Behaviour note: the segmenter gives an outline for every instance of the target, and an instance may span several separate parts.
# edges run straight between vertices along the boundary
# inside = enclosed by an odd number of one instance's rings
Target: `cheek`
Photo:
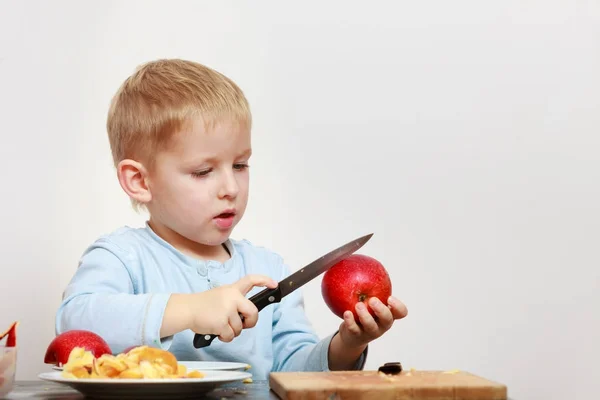
[[[177,207],[189,211],[193,211],[197,213],[210,208],[210,200],[212,192],[210,185],[204,185],[200,182],[191,181],[177,188],[176,197],[178,197],[172,200],[179,206]]]
[[[198,191],[194,189],[193,182],[182,177],[179,177],[175,179],[166,179],[156,182],[155,186],[152,191],[155,201],[160,204],[163,208],[176,209],[186,208],[189,203],[193,202],[195,197],[199,195]]]
[[[248,190],[249,186],[249,175],[246,171],[246,173],[239,176],[237,180],[238,187],[240,191],[240,194],[247,195]]]

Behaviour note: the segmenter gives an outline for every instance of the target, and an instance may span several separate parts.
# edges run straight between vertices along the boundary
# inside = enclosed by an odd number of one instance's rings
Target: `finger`
[[[380,328],[387,330],[393,325],[394,319],[392,311],[377,298],[375,296],[369,300],[369,306],[374,312],[377,318]]]
[[[368,310],[366,305],[361,302],[356,304],[355,308],[359,318],[360,323],[362,327],[363,331],[371,335],[376,335],[379,330],[378,324]]]
[[[256,306],[250,301],[248,299],[242,298],[238,304],[238,312],[244,317],[243,324],[244,328],[251,328],[255,326],[257,322],[258,318],[258,310]]]
[[[223,342],[231,342],[235,337],[234,331],[233,330],[229,324],[227,324],[221,331],[219,335],[219,339]]]
[[[388,300],[388,304],[393,315],[394,320],[395,319],[401,319],[407,316],[408,312],[407,307],[399,300],[392,296],[390,296]]]
[[[352,333],[352,334],[359,335],[362,331],[360,327],[356,322],[354,316],[354,314],[350,311],[346,311],[343,315],[344,323],[348,331]]]
[[[229,325],[235,337],[239,336],[243,328],[243,325],[242,320],[240,316],[236,311],[234,314],[230,315],[229,320]]]
[[[243,295],[246,295],[253,287],[257,286],[261,287],[276,288],[278,283],[271,278],[267,276],[263,275],[247,275],[242,278],[233,284]]]

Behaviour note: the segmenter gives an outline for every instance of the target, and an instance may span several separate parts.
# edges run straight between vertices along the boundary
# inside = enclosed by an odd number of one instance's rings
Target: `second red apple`
[[[392,292],[392,284],[386,269],[379,261],[369,256],[358,254],[353,254],[331,267],[324,275],[321,286],[323,299],[332,312],[339,317],[343,319],[343,313],[348,310],[353,312],[355,320],[360,321],[354,307],[359,302],[364,302],[371,315],[375,315],[373,310],[368,305],[368,300],[372,297],[377,297],[382,303],[387,305],[387,301]]]
[[[97,358],[104,354],[112,354],[110,347],[104,339],[97,334],[93,332],[85,330],[72,330],[61,333],[52,340],[47,349],[44,358],[44,363],[61,366],[67,363],[71,351],[76,347],[81,347],[91,352]]]

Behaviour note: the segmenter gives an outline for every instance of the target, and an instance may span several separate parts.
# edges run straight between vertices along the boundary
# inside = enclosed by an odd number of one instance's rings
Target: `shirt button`
[[[197,269],[198,274],[202,276],[206,276],[207,274],[207,268],[204,266],[198,266]]]

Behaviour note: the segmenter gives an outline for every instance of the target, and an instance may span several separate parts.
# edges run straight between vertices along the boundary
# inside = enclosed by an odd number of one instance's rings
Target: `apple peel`
[[[189,371],[185,365],[178,363],[176,357],[171,353],[165,350],[153,348],[146,346],[139,346],[126,353],[121,353],[117,355],[105,354],[97,358],[90,351],[80,347],[74,348],[70,353],[68,362],[63,367],[62,376],[71,379],[145,379],[202,378],[206,375],[197,369]]]
[[[16,347],[16,338],[17,340],[16,330],[19,324],[19,320],[12,323],[12,324],[6,331],[1,334],[0,335],[0,340],[4,339],[4,337],[8,337],[6,342],[5,347]]]

